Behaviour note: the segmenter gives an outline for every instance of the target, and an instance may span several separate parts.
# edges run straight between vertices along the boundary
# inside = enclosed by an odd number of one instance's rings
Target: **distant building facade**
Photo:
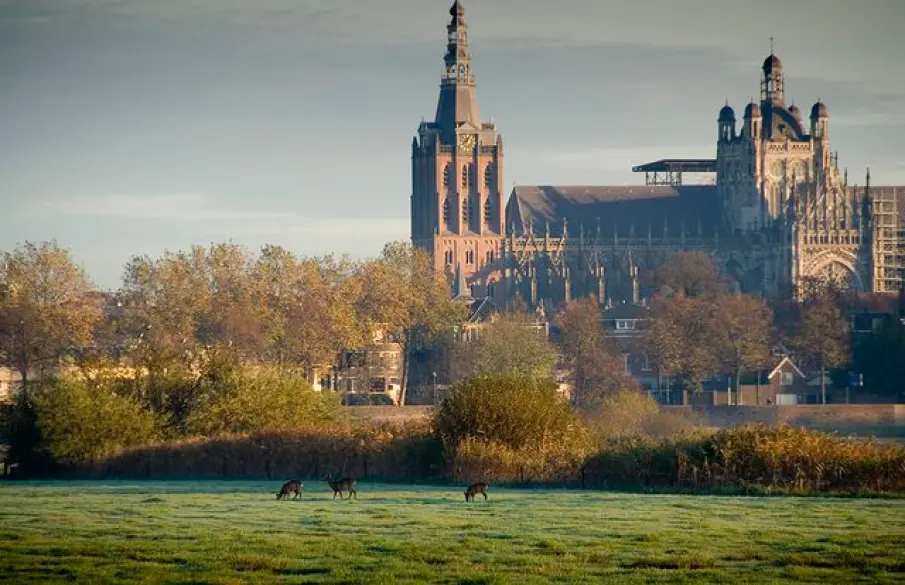
[[[807,122],[795,104],[786,105],[784,68],[773,53],[763,62],[759,101],[746,105],[741,126],[728,103],[718,112],[716,159],[698,162],[716,174],[715,185],[682,185],[680,173],[666,183],[631,186],[515,186],[503,209],[503,141],[494,124],[480,121],[463,6],[457,0],[451,8],[445,62],[435,120],[421,123],[412,145],[411,237],[414,244],[431,252],[437,270],[446,274],[459,295],[465,285],[473,296],[488,296],[504,307],[517,295],[533,307],[544,305],[549,308],[577,297],[594,296],[602,303],[635,299],[640,271],[653,268],[676,251],[700,251],[711,255],[726,275],[734,279],[741,290],[772,296],[786,295],[806,277],[833,279],[861,292],[895,292],[901,287],[905,265],[905,187],[872,187],[868,171],[861,186],[852,185],[831,150],[829,110],[820,100],[812,106]]]

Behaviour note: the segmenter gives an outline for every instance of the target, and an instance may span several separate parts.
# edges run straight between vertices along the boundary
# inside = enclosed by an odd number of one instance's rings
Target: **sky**
[[[229,240],[256,249],[265,243],[281,245],[303,256],[336,253],[364,257],[377,254],[385,242],[409,236],[410,144],[419,122],[435,115],[450,0],[0,0],[0,251],[24,242],[54,239],[67,248],[99,287],[117,288],[128,257]],[[504,138],[506,188],[514,184],[636,184],[644,181],[630,166],[663,158],[714,157],[719,107],[728,99],[740,118],[745,104],[759,93],[760,63],[770,51],[770,36],[786,69],[786,97],[807,111],[819,96],[830,110],[830,139],[855,183],[869,164],[874,184],[905,184],[905,2],[897,0],[759,0],[719,0],[464,0],[482,117],[495,121]]]

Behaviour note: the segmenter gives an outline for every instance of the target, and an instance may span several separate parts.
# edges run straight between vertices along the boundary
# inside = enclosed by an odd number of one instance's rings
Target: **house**
[[[318,385],[323,389],[336,391],[345,394],[344,400],[350,404],[371,403],[398,404],[401,392],[401,382],[403,375],[403,352],[402,345],[386,336],[383,331],[378,331],[369,345],[364,348],[355,350],[343,350],[339,355],[332,376],[321,379]]]
[[[651,308],[641,303],[623,303],[606,307],[602,313],[602,324],[605,336],[612,341],[621,353],[625,374],[636,379],[641,387],[652,392],[658,392],[666,386],[666,381],[644,346],[643,339],[652,322]]]
[[[719,374],[703,382],[701,393],[685,393],[682,403],[696,405],[792,405],[806,402],[809,390],[809,379],[789,355],[778,355],[775,351],[769,363],[762,369],[748,370],[740,376],[737,389],[733,374]]]

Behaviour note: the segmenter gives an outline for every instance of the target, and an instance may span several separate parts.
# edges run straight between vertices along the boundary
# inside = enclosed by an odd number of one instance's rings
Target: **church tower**
[[[436,113],[433,122],[422,122],[412,143],[411,235],[413,244],[430,252],[436,270],[448,275],[457,295],[494,295],[493,284],[485,268],[499,258],[504,234],[503,191],[503,144],[494,124],[481,121],[476,96],[464,7],[456,0],[449,11],[451,19],[447,27],[447,46]]]

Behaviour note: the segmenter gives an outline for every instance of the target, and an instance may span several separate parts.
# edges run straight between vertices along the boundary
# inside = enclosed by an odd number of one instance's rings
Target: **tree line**
[[[677,253],[644,277],[649,289],[650,326],[630,349],[617,344],[600,327],[601,308],[590,298],[562,306],[553,320],[553,339],[537,334],[527,307],[518,299],[471,343],[457,344],[452,333],[466,319],[469,307],[452,299],[446,279],[433,271],[427,254],[404,243],[389,243],[377,258],[358,261],[341,256],[300,257],[281,247],[266,246],[256,253],[232,243],[201,246],[156,257],[135,256],[125,265],[122,286],[111,295],[99,295],[68,251],[54,242],[28,243],[0,256],[0,363],[17,370],[25,382],[66,364],[90,379],[119,365],[131,368],[136,395],[154,397],[175,379],[200,379],[215,367],[266,366],[310,376],[317,367],[332,364],[341,350],[366,347],[378,331],[403,345],[402,390],[404,403],[412,355],[426,355],[449,382],[488,372],[553,377],[557,371],[568,373],[576,396],[599,396],[630,383],[621,373],[623,352],[644,352],[658,369],[685,390],[699,390],[702,381],[716,372],[732,376],[737,386],[743,371],[767,365],[771,346],[781,343],[794,352],[800,366],[811,371],[827,371],[850,363],[853,357],[846,311],[849,296],[829,284],[806,280],[796,299],[772,300],[732,292],[709,256],[696,252]],[[854,347],[859,366],[877,386],[882,386],[875,352]],[[901,341],[900,323],[892,323],[881,338]],[[891,357],[888,342],[881,354]]]

